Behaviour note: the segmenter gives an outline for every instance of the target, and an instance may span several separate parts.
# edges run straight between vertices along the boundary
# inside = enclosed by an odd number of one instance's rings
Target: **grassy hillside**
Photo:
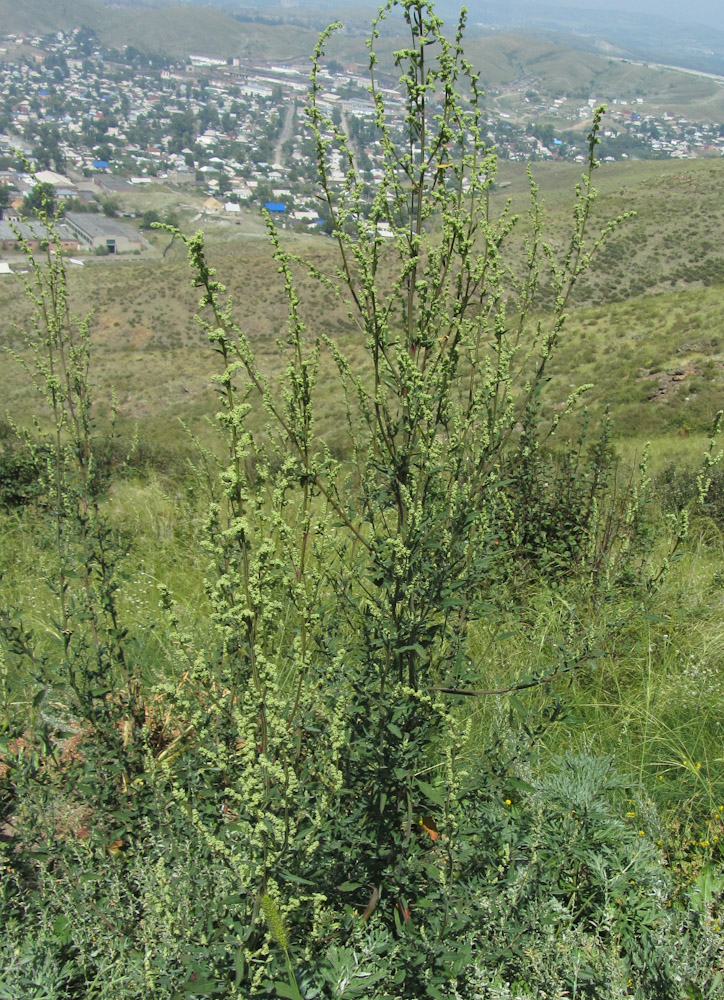
[[[104,7],[92,0],[61,0],[50,2],[46,0],[25,0],[21,5],[11,0],[0,0],[0,24],[4,33],[44,34],[50,31],[66,30],[85,25],[100,34],[108,26],[122,19],[118,11]]]
[[[90,27],[105,45],[120,48],[128,44],[149,52],[157,52],[176,57],[186,57],[190,52],[223,57],[234,55],[254,55],[263,50],[269,58],[309,54],[316,39],[316,33],[293,27],[282,26],[278,28],[241,22],[214,8],[185,5],[150,9],[134,6],[124,10],[116,6],[105,6],[90,0],[60,0],[51,4],[44,0],[30,0],[20,5],[8,0],[0,0],[0,24],[5,32],[43,34],[61,29],[67,30],[82,26]]]
[[[237,56],[244,58],[259,57],[270,59],[287,58],[307,58],[316,40],[316,32],[291,26],[271,26],[239,21],[213,8],[189,6],[180,6],[149,11],[133,12],[117,19],[98,33],[104,43],[117,47],[132,45],[144,51],[156,52],[175,57],[183,57],[192,54],[226,57]]]
[[[597,263],[577,289],[558,361],[561,399],[567,395],[570,383],[594,382],[589,405],[611,405],[617,435],[656,434],[704,431],[720,404],[724,347],[718,321],[724,284],[724,257],[719,236],[724,226],[724,167],[716,161],[643,161],[604,165],[595,173],[599,194],[592,221],[593,230],[618,213],[635,212],[599,251]],[[197,297],[190,285],[181,247],[176,246],[164,260],[92,262],[70,274],[72,297],[80,313],[93,309],[93,338],[99,349],[95,376],[105,399],[114,385],[122,420],[140,420],[163,439],[172,434],[165,415],[170,411],[192,421],[208,407],[211,389],[202,361],[206,346],[193,317]],[[260,227],[253,237],[210,237],[211,255],[234,295],[235,315],[270,372],[275,367],[275,341],[287,322],[283,299],[258,292],[275,285],[276,269]],[[575,165],[537,165],[534,171],[541,187],[548,238],[560,246],[569,221],[570,193],[579,173]],[[358,333],[350,326],[346,310],[316,283],[302,280],[301,297],[310,331],[338,337],[362,350]],[[498,212],[509,198],[521,219],[512,244],[522,250],[529,200],[525,172],[516,164],[501,164],[501,185],[492,202]],[[0,287],[0,337],[6,345],[19,343],[13,325],[29,314],[19,279],[5,279]],[[21,414],[27,400],[21,372],[9,363],[3,367],[3,394],[12,413]],[[332,259],[335,247],[326,237],[283,237],[302,253],[310,253],[320,266]],[[324,420],[329,429],[338,425],[341,401],[329,400]],[[332,378],[331,359],[324,360],[323,369]]]
[[[468,45],[468,54],[479,71],[484,85],[491,87],[503,87],[517,81],[524,81],[524,89],[555,96],[567,96],[602,100],[645,98],[647,113],[668,111],[688,114],[694,119],[719,120],[724,112],[724,86],[722,82],[687,73],[661,69],[577,49],[569,43],[521,34],[496,33],[472,39]]]
[[[537,76],[545,89],[551,88],[563,92],[584,86],[592,96],[595,92],[595,81],[606,69],[613,71],[605,58],[587,53],[574,51],[560,44],[541,38],[509,33],[495,34],[472,39],[468,46],[468,53],[481,73],[481,79],[486,84],[491,85],[511,82],[522,77]]]
[[[724,166],[718,159],[691,161],[635,161],[601,165],[594,176],[599,195],[592,218],[592,225],[602,227],[608,219],[628,212],[636,215],[626,221],[601,250],[599,265],[586,276],[577,290],[577,301],[605,302],[634,298],[641,294],[724,282],[724,258],[719,237],[723,223]],[[565,229],[567,205],[579,172],[575,165],[535,165],[533,174],[541,183],[546,221],[552,238],[562,240]],[[514,211],[524,214],[528,201],[528,183],[524,168],[510,163],[501,166],[499,201],[511,198]]]

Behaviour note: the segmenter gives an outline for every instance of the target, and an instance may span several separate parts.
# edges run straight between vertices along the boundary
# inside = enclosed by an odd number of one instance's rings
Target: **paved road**
[[[709,72],[674,65],[657,63],[649,61],[632,59],[624,57],[608,56],[609,59],[641,66],[653,69],[660,69],[680,72],[687,74],[711,79],[719,83],[724,83],[724,76]]]

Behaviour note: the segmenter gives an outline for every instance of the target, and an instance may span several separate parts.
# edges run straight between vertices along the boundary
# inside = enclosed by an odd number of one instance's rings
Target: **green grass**
[[[724,652],[722,565],[724,538],[721,524],[696,522],[680,557],[670,567],[657,591],[643,600],[618,595],[601,604],[591,600],[579,583],[537,587],[511,603],[512,613],[501,611],[480,618],[472,642],[479,671],[471,686],[495,690],[505,689],[531,674],[554,674],[558,666],[557,647],[588,641],[592,655],[574,673],[544,688],[518,694],[519,712],[530,720],[539,719],[552,694],[559,693],[566,708],[564,719],[548,728],[538,749],[543,758],[573,750],[611,756],[630,779],[630,788],[645,789],[650,801],[648,834],[674,850],[673,831],[684,831],[690,843],[709,839],[708,852],[719,858],[724,845],[720,806],[724,805],[724,757],[721,746],[724,711],[724,683],[719,666]],[[481,698],[469,712],[482,746],[488,745],[508,707],[508,696],[490,695]],[[637,798],[636,825],[646,827],[646,803]],[[654,570],[665,557],[664,540],[652,555],[650,566]]]
[[[668,830],[683,828],[690,839],[703,831],[724,800],[724,757],[721,746],[724,711],[724,679],[719,668],[724,654],[724,593],[721,568],[724,555],[724,520],[696,519],[681,553],[666,572],[660,585],[649,596],[613,592],[603,603],[576,580],[490,593],[491,608],[478,620],[471,637],[471,653],[477,671],[466,679],[470,687],[496,691],[517,684],[523,676],[555,674],[560,666],[558,647],[591,649],[579,668],[544,686],[518,695],[522,717],[540,718],[553,695],[562,697],[566,710],[562,720],[548,729],[537,751],[545,758],[572,749],[610,755],[635,784],[646,788]],[[178,607],[183,629],[198,637],[206,631],[209,606],[203,596],[208,557],[198,543],[204,509],[192,487],[194,477],[161,476],[153,471],[144,476],[117,478],[111,485],[105,507],[111,525],[131,548],[122,568],[119,607],[137,640],[136,655],[149,685],[161,683],[158,664],[170,665],[168,622],[159,605],[160,586],[170,590]],[[4,569],[0,593],[14,605],[25,607],[25,624],[36,627],[52,619],[55,597],[44,583],[53,563],[38,523],[32,516],[5,516],[0,519]],[[488,747],[510,700],[491,693],[462,708],[474,725],[476,745]],[[676,439],[680,450],[653,455],[653,473],[664,460],[685,464],[699,459],[705,441]],[[647,573],[655,577],[666,559],[670,541],[655,499],[653,513],[661,536],[647,562]],[[666,839],[665,830],[646,831]]]

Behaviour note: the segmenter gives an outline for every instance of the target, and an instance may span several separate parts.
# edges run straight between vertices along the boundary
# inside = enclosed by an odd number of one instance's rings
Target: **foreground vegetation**
[[[328,151],[347,144],[311,92],[308,115],[317,142],[321,187],[336,225],[337,271],[297,256],[269,230],[287,316],[275,353],[254,351],[210,265],[202,236],[184,237],[207,339],[217,359],[215,432],[193,435],[164,473],[113,427],[112,412],[95,425],[90,329],[71,315],[63,257],[32,260],[28,291],[37,309],[21,359],[44,404],[27,431],[7,427],[0,482],[4,507],[0,596],[0,836],[3,997],[247,997],[336,998],[719,997],[723,994],[724,784],[720,757],[723,486],[716,440],[679,439],[700,453],[695,464],[636,454],[617,461],[604,404],[614,387],[601,387],[587,419],[563,361],[606,314],[585,313],[579,333],[568,335],[567,312],[582,279],[625,220],[594,229],[597,113],[568,231],[545,243],[535,185],[528,237],[517,243],[511,211],[493,200],[496,158],[482,140],[478,107],[455,94],[469,67],[425,3],[404,3],[412,41],[397,57],[408,96],[410,147],[396,150],[387,136],[381,95],[378,124],[388,167],[370,216],[362,213],[352,157],[342,191],[327,182]],[[311,275],[358,336],[334,337],[296,290]],[[377,226],[384,221],[396,235],[389,245]]]

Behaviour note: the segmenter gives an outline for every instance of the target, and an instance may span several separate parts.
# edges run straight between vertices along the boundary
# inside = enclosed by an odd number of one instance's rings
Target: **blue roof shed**
[[[264,206],[267,211],[272,212],[282,213],[286,211],[286,207],[285,203],[281,202],[265,202]]]

